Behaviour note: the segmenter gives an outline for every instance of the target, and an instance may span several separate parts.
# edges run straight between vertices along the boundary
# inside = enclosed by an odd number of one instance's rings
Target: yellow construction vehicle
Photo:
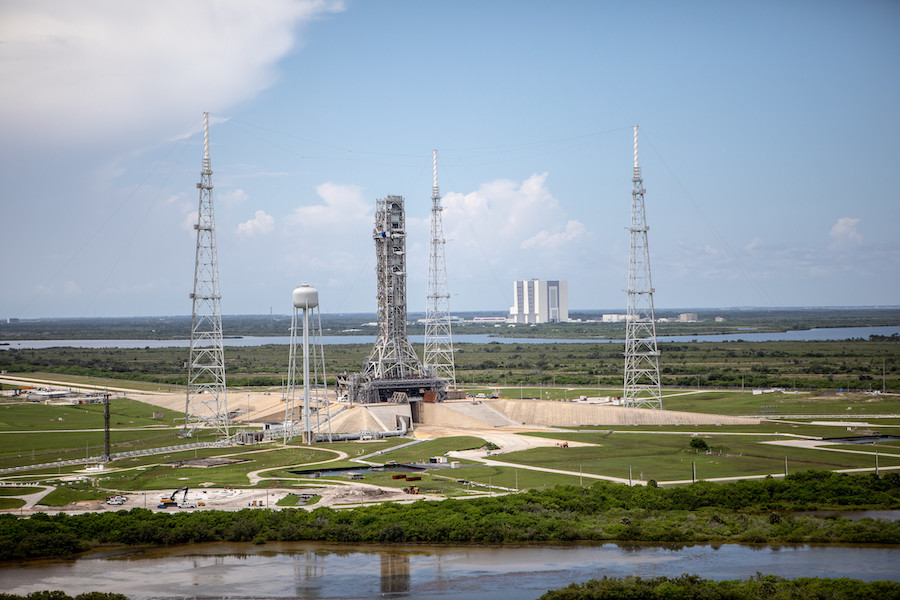
[[[419,494],[419,487],[414,485],[402,488],[403,491],[409,494]]]
[[[174,491],[170,496],[162,498],[160,503],[156,508],[165,508],[174,507],[179,505],[179,503],[176,499],[176,497],[179,493],[184,492],[184,498],[183,503],[186,499],[188,488],[184,487]]]

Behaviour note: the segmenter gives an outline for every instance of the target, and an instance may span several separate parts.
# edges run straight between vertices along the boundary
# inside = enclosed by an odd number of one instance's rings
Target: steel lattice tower
[[[227,436],[229,427],[226,394],[224,355],[212,189],[212,174],[209,150],[209,114],[204,112],[204,154],[200,182],[196,185],[200,192],[198,218],[195,228],[197,232],[194,285],[191,297],[193,303],[189,362],[188,367],[189,373],[184,426],[186,432],[198,425],[213,427],[221,435]]]
[[[417,356],[407,337],[406,258],[406,239],[404,197],[398,196],[389,196],[384,199],[377,199],[373,237],[376,245],[377,307],[378,335],[373,349],[366,361],[363,371],[363,375],[376,379],[395,379],[415,377],[421,367]]]
[[[657,344],[648,241],[644,196],[645,192],[638,160],[638,127],[634,125],[634,159],[631,224],[630,229],[630,251],[628,276],[624,383],[623,406],[662,409],[659,367],[659,353]]]
[[[431,239],[428,281],[428,293],[427,297],[423,365],[428,374],[445,378],[452,389],[456,387],[455,367],[449,304],[450,296],[448,289],[445,254],[445,241],[443,233],[441,198],[438,185],[437,168],[437,150],[433,150],[433,181],[431,223]]]

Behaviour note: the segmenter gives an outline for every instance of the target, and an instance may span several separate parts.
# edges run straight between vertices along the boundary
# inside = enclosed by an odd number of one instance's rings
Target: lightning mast
[[[438,185],[437,168],[437,150],[433,150],[433,181],[431,223],[431,240],[426,311],[425,334],[423,365],[427,373],[447,379],[448,383],[452,388],[456,387],[455,368],[449,305],[450,295],[448,290],[445,253],[445,240],[443,235],[441,198]]]
[[[648,242],[643,183],[638,158],[638,126],[634,125],[634,158],[631,225],[630,230],[630,250],[628,278],[623,406],[662,409],[657,342]]]
[[[193,291],[190,296],[193,302],[190,349],[188,368],[189,374],[186,398],[184,430],[186,434],[198,425],[214,428],[218,434],[227,436],[229,427],[226,394],[224,355],[212,189],[212,174],[209,150],[209,114],[204,112],[204,156],[202,164],[201,181],[196,185],[200,192],[198,219],[194,227],[197,232],[194,284]]]

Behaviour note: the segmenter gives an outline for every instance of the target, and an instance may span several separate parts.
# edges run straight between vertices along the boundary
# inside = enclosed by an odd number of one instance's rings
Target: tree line
[[[681,600],[756,600],[763,598],[770,600],[819,600],[830,598],[845,600],[881,600],[900,597],[900,583],[889,581],[866,582],[847,578],[806,578],[786,579],[771,575],[758,574],[747,580],[715,581],[701,578],[695,575],[684,575],[673,578],[665,577],[647,578],[636,577],[595,579],[584,583],[574,583],[564,588],[550,591],[541,596],[539,600]]]
[[[881,339],[836,341],[660,343],[661,383],[667,386],[704,387],[782,387],[812,389],[873,389],[900,390],[900,338],[881,336]],[[623,364],[621,344],[586,343],[504,344],[494,342],[486,344],[456,344],[455,364],[459,380],[495,385],[524,385],[551,384],[573,386],[620,386]],[[184,364],[187,350],[183,348],[88,349],[84,348],[52,348],[35,350],[10,348],[0,352],[0,369],[11,372],[48,372],[183,385],[187,379]],[[240,386],[280,386],[287,370],[288,348],[285,344],[228,348],[225,353],[229,384]],[[328,345],[325,353],[326,369],[330,379],[341,372],[357,372],[372,348],[367,344]]]

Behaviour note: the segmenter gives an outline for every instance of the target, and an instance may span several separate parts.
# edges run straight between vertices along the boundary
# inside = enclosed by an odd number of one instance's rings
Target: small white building
[[[627,314],[602,314],[602,323],[619,323],[627,321]]]

